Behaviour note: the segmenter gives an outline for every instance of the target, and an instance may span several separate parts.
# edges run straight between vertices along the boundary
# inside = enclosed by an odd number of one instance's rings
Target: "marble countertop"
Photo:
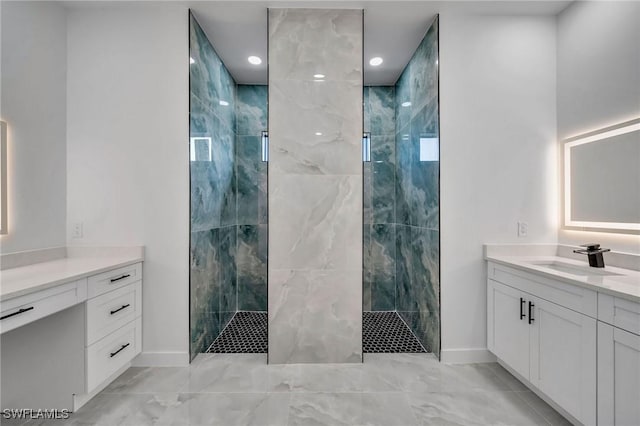
[[[587,260],[579,260],[553,255],[518,255],[490,254],[485,255],[486,260],[494,262],[552,279],[587,288],[599,292],[623,298],[640,303],[640,271],[610,266],[605,266],[604,271],[620,275],[597,275],[597,269],[593,275],[578,275],[554,270],[537,263],[558,262],[575,266],[581,268],[589,268]]]
[[[111,252],[107,253],[91,252],[76,256],[66,257],[13,268],[0,271],[0,300],[6,300],[66,283],[81,279],[117,268],[126,266],[144,261],[144,251],[141,247],[130,250],[121,250],[117,253]]]

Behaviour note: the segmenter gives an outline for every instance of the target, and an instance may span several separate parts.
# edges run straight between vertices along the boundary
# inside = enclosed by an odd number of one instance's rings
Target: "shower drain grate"
[[[396,312],[363,312],[363,349],[364,353],[422,353],[427,352],[405,323]]]
[[[206,352],[210,353],[267,353],[267,312],[237,312],[221,334],[216,339]]]
[[[363,353],[422,353],[427,352],[396,312],[363,312]],[[267,353],[268,344],[267,331],[267,312],[237,312],[229,323],[208,349],[207,353]]]

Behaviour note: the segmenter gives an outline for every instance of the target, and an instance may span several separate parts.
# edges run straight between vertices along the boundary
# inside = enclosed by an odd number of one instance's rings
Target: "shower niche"
[[[267,130],[267,105],[266,64],[254,65],[247,63],[245,72],[238,76],[232,75],[193,12],[189,12],[189,91],[190,236],[190,355],[192,360],[197,354],[206,352],[241,353],[267,353],[267,167],[263,153],[264,134]],[[211,16],[204,14],[203,19],[212,28]]]
[[[367,43],[367,15],[365,11],[364,102],[364,144],[369,146],[370,154],[364,156],[363,303],[363,352],[431,352],[440,357],[440,235],[439,212],[440,187],[439,182],[439,107],[438,16],[434,18],[412,56],[400,74],[392,77],[379,77],[389,68],[368,63],[377,51],[375,43]]]

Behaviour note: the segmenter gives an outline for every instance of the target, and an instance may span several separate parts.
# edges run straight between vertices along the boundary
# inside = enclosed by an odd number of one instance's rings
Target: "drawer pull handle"
[[[110,282],[113,283],[129,277],[130,277],[130,274],[126,274],[117,278],[111,279]]]
[[[522,298],[520,298],[520,320],[522,320],[526,315],[524,312],[524,308],[525,300]]]
[[[34,309],[34,307],[33,306],[26,308],[22,308],[17,311],[10,314],[5,315],[1,317],[0,316],[0,320],[1,320],[15,316]]]
[[[127,344],[122,345],[119,349],[114,352],[110,353],[110,356],[111,358],[115,356],[127,347],[130,346],[130,343],[125,343]]]
[[[529,301],[528,309],[529,313],[528,311],[529,316],[528,323],[531,324],[534,322],[533,313],[533,308],[535,307],[534,303],[530,302]]]
[[[115,310],[111,310],[110,313],[110,315],[114,315],[116,313],[125,309],[130,306],[130,304],[127,304],[123,305],[119,308]]]

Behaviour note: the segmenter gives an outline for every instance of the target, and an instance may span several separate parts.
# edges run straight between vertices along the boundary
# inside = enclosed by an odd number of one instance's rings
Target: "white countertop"
[[[4,270],[0,271],[0,300],[6,300],[83,278],[117,268],[126,266],[144,261],[144,252],[141,247],[139,250],[122,250],[119,254],[111,253],[105,256],[98,253],[73,257],[67,257]]]
[[[486,254],[486,260],[494,262],[552,279],[583,287],[640,303],[640,271],[610,266],[606,266],[602,270],[620,275],[596,275],[599,271],[595,271],[593,275],[580,276],[550,269],[542,265],[534,264],[555,261],[582,267],[589,268],[586,258],[582,261],[564,257],[548,255],[516,255],[512,256],[492,254]]]

